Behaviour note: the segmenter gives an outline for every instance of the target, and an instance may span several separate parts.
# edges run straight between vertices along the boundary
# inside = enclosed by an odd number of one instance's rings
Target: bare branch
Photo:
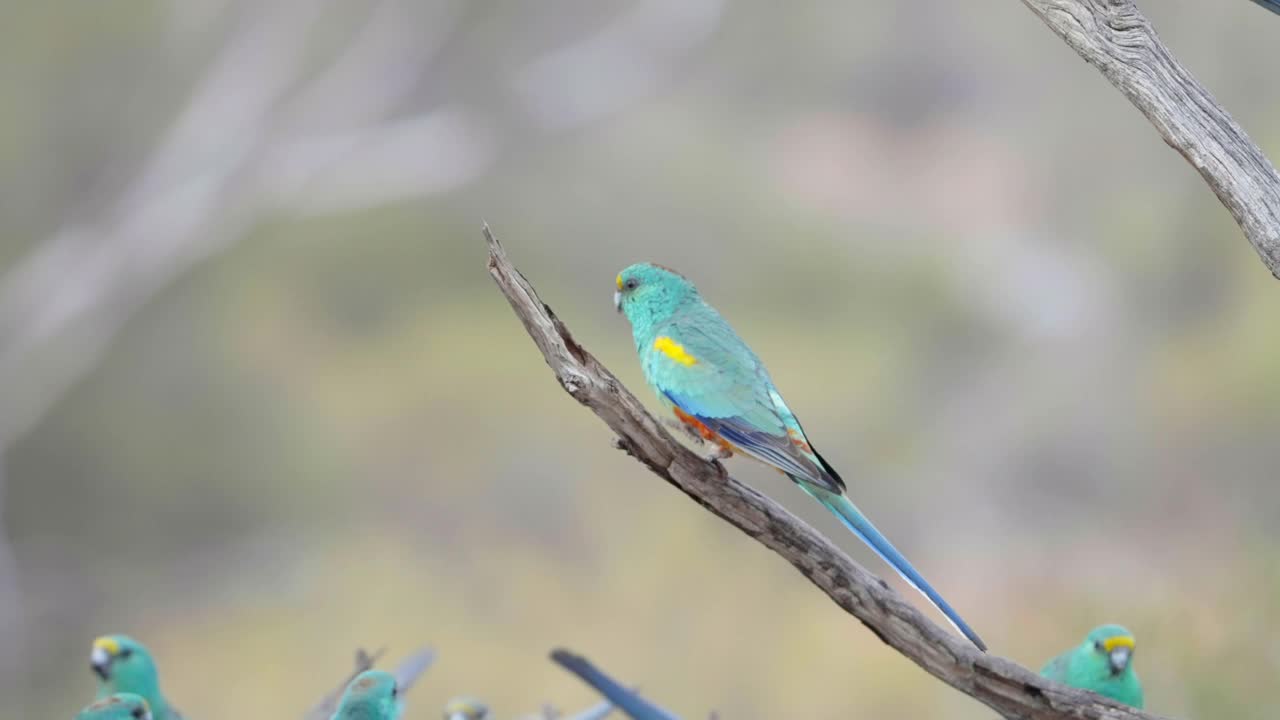
[[[1022,0],[1036,14],[1076,52],[1096,68],[1147,117],[1167,143],[1196,168],[1231,214],[1272,274],[1280,279],[1280,174],[1255,143],[1203,86],[1179,63],[1132,0]]]
[[[1031,720],[1085,719],[1136,720],[1156,717],[1092,694],[1048,681],[1010,661],[978,651],[936,626],[882,581],[852,561],[830,541],[770,499],[731,478],[719,463],[705,461],[671,437],[614,375],[581,346],[508,259],[506,253],[486,225],[490,272],[566,392],[601,418],[618,437],[614,443],[699,504],[785,559],[844,610],[855,617],[887,644],[937,678],[1001,713],[1004,717]]]

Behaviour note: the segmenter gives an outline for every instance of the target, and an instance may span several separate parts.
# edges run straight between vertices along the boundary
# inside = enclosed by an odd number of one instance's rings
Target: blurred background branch
[[[977,650],[938,627],[881,580],[860,567],[829,540],[769,498],[729,477],[721,464],[701,458],[672,438],[613,374],[575,340],[565,326],[510,261],[502,247],[486,225],[484,231],[489,251],[488,270],[565,391],[604,421],[617,436],[616,445],[705,508],[787,560],[840,607],[860,621],[882,641],[946,684],[986,704],[1009,720],[1067,720],[1083,718],[1098,720],[1154,720],[1156,716],[1050,681],[1006,659]]]
[[[1280,175],[1269,159],[1232,117],[1178,60],[1157,35],[1152,25],[1132,0],[1022,0],[1037,15],[1077,53],[1096,68],[1151,121],[1164,140],[1194,166],[1235,219],[1272,275],[1280,279]]]

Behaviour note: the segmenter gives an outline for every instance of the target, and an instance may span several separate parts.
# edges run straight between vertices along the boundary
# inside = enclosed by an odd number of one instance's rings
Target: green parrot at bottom
[[[98,700],[82,709],[76,716],[76,720],[154,720],[150,708],[146,700],[141,696],[131,693],[117,693]]]
[[[398,720],[403,710],[403,706],[399,698],[399,690],[395,676],[388,672],[380,670],[367,670],[356,676],[348,685],[331,720]]]
[[[800,424],[775,387],[763,363],[717,311],[702,299],[693,283],[674,271],[648,262],[629,266],[616,277],[615,307],[629,319],[645,378],[662,402],[684,426],[720,448],[722,458],[737,451],[776,468],[827,509],[923,595],[978,649],[986,651],[986,645],[961,617],[851,501],[842,478],[812,446]]]
[[[98,693],[99,700],[117,693],[132,693],[142,696],[149,704],[154,720],[181,720],[181,714],[170,704],[161,691],[156,666],[148,650],[131,637],[117,634],[98,637],[93,642],[91,653],[91,668],[100,679]]]
[[[1136,642],[1129,631],[1118,625],[1104,625],[1092,630],[1080,645],[1050,660],[1042,669],[1040,674],[1049,679],[1077,688],[1091,691],[1139,709],[1145,707],[1143,690],[1132,663]]]

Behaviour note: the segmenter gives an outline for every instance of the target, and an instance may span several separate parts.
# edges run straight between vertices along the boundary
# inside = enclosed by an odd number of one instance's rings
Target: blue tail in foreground
[[[551,654],[552,660],[591,686],[634,720],[680,720],[677,716],[646,701],[633,691],[625,688],[601,671],[585,658],[562,649],[556,649]]]
[[[1275,13],[1280,14],[1280,0],[1252,0],[1257,4]]]

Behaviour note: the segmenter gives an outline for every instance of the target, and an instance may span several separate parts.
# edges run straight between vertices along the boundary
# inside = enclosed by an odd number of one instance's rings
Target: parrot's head
[[[394,720],[399,717],[403,709],[399,697],[398,685],[394,676],[387,672],[379,670],[368,670],[357,675],[346,688],[337,711],[334,716],[334,720]]]
[[[445,705],[443,716],[444,720],[486,720],[489,715],[489,708],[483,703],[473,698],[459,697],[451,700]]]
[[[614,302],[617,310],[625,314],[632,325],[646,325],[663,320],[684,302],[697,296],[697,290],[689,280],[669,268],[649,263],[639,263],[627,267],[617,275]]]
[[[1118,676],[1130,670],[1133,657],[1136,648],[1134,638],[1128,630],[1118,625],[1103,625],[1090,632],[1081,649],[1089,658],[1089,662],[1111,676]]]
[[[91,704],[80,711],[76,716],[76,720],[152,720],[152,713],[146,700],[141,696],[130,693],[120,693],[110,695]]]
[[[133,692],[144,695],[154,694],[158,682],[156,667],[147,649],[135,640],[125,635],[105,635],[93,640],[90,659],[92,671],[102,680],[100,694],[108,694],[114,692]]]

